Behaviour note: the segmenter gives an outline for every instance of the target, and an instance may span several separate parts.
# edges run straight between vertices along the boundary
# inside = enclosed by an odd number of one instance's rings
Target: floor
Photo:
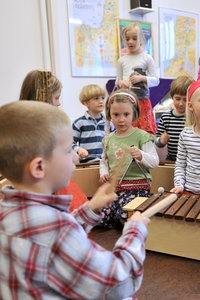
[[[148,251],[147,250],[144,268],[144,276],[142,285],[137,295],[138,300],[200,300],[200,261],[169,255]],[[89,236],[92,239],[107,249],[111,251],[116,241],[121,234],[121,230],[112,229],[108,229],[96,227],[92,231]]]

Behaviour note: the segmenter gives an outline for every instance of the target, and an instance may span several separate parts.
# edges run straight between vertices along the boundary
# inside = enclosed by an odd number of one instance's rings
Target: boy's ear
[[[83,104],[84,105],[87,107],[88,107],[88,101],[84,101]]]
[[[45,174],[45,171],[43,158],[39,157],[34,158],[30,163],[29,166],[29,171],[32,176],[37,179],[41,179],[44,178]]]

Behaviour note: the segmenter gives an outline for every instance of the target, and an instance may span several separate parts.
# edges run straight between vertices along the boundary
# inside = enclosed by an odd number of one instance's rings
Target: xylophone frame
[[[148,250],[178,256],[193,259],[200,260],[200,221],[199,216],[197,222],[187,222],[182,219],[169,218],[161,216],[159,214],[152,217],[149,225],[148,226],[148,235],[145,248]],[[141,210],[137,208],[142,206],[149,198],[137,197],[125,206],[124,205],[124,210],[128,211],[129,218],[136,210]]]

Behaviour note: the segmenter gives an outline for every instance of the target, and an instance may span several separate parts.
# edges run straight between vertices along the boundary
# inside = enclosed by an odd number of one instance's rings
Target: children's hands
[[[88,151],[85,149],[80,147],[78,150],[78,154],[80,158],[84,158],[88,157]]]
[[[108,183],[106,183],[99,187],[95,194],[89,202],[88,206],[89,204],[90,209],[97,213],[100,211],[98,210],[104,207],[109,207],[112,202],[118,199],[116,193],[112,192],[110,192],[110,183],[106,182]]]
[[[119,88],[121,88],[128,89],[129,87],[129,82],[128,82],[124,80],[119,80],[118,83]]]
[[[104,174],[104,175],[100,177],[99,182],[101,184],[108,182],[110,180],[110,176],[108,174]]]
[[[135,84],[142,81],[145,82],[146,82],[146,76],[142,75],[133,75],[129,77],[130,82],[133,84]]]
[[[170,136],[166,133],[168,132],[164,132],[161,136],[160,138],[160,142],[162,145],[166,145],[168,142],[170,138]]]
[[[179,194],[180,192],[180,195],[183,191],[183,188],[179,187],[175,187],[171,189],[170,192],[177,194]]]
[[[130,147],[130,149],[132,158],[134,158],[138,160],[139,161],[143,160],[142,159],[142,154],[141,150],[137,147],[135,146],[134,146]]]
[[[146,217],[145,217],[138,211],[137,211],[127,220],[130,221],[128,220],[133,221],[137,221],[141,222],[146,226],[150,223],[150,219]]]
[[[135,84],[139,82],[143,81],[143,77],[145,76],[142,75],[133,75],[129,77],[130,82],[133,84]]]

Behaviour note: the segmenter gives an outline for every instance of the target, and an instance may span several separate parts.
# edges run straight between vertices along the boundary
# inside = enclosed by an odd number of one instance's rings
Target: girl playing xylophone
[[[186,126],[181,133],[179,138],[177,158],[176,161],[174,179],[174,188],[170,191],[178,194],[179,193],[200,194],[200,80],[197,80],[190,85],[187,91],[187,96],[186,119]]]
[[[103,183],[109,181],[118,166],[120,161],[125,161],[119,171],[121,176],[116,190],[117,190],[118,199],[112,203],[111,207],[102,209],[102,225],[111,228],[115,227],[120,223],[124,223],[127,219],[127,212],[121,208],[137,196],[146,197],[150,196],[151,180],[149,169],[158,166],[159,160],[154,143],[154,136],[137,127],[132,127],[132,122],[137,120],[140,115],[140,108],[138,98],[132,91],[125,89],[119,89],[111,94],[106,103],[106,115],[109,129],[109,122],[112,121],[116,129],[114,132],[107,134],[103,141],[104,150],[103,151],[103,157],[100,163],[100,182]]]

